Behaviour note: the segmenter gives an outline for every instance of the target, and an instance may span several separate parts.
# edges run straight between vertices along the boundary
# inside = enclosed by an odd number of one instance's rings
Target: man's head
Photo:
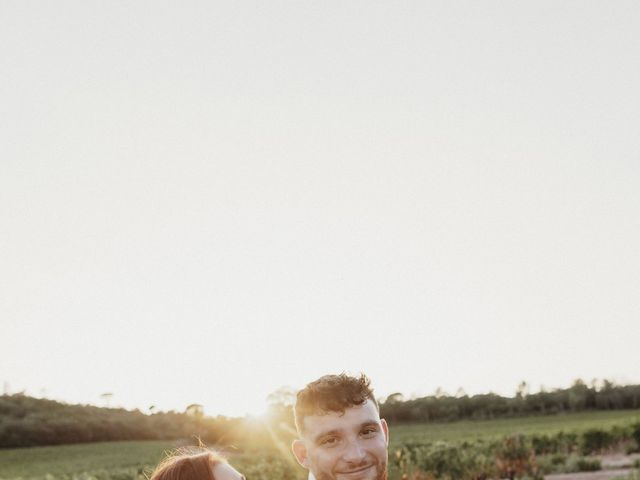
[[[299,463],[304,467],[310,470],[317,480],[387,480],[387,460],[388,428],[384,420],[380,419],[378,406],[366,376],[352,377],[345,374],[324,376],[308,385],[298,393],[294,412],[299,438],[293,442],[292,449]]]

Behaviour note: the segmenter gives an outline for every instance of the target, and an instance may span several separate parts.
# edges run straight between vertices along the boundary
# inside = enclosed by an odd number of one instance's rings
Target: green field
[[[154,467],[169,452],[180,446],[179,442],[173,443],[158,441],[133,441],[129,442],[113,442],[0,450],[0,479],[65,480],[145,480]],[[306,476],[302,468],[297,465],[289,452],[272,451],[266,454],[234,454],[228,455],[232,464],[249,478],[266,480],[277,479],[304,480]]]
[[[176,446],[166,442],[146,441],[138,442],[113,442],[16,449],[0,450],[0,478],[18,478],[41,477],[47,475],[60,476],[105,470],[114,471],[133,469],[137,471],[140,468],[157,464],[163,457],[163,452]]]
[[[148,441],[144,442],[117,442],[0,450],[0,479],[81,480],[144,480],[144,474],[162,459],[166,451],[174,449],[177,445],[169,442]],[[391,425],[391,449],[408,442],[420,443],[438,440],[451,441],[484,438],[494,438],[516,433],[531,434],[548,434],[564,431],[580,432],[590,428],[608,428],[640,421],[640,410],[599,412],[495,420],[429,424]],[[258,452],[232,455],[231,462],[250,479],[271,480],[302,480],[306,477],[303,470],[295,464],[290,452],[264,448]]]
[[[463,421],[448,423],[420,424],[413,424],[396,426],[390,425],[392,445],[410,442],[420,442],[440,440],[450,441],[500,437],[515,434],[551,434],[561,431],[578,433],[591,428],[610,428],[616,425],[623,425],[640,421],[640,410],[619,410],[615,411],[603,411],[544,416],[476,421]]]

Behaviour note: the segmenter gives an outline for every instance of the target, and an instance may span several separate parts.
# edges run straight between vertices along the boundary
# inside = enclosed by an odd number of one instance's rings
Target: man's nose
[[[366,455],[365,450],[358,440],[355,440],[348,443],[343,453],[343,460],[350,462],[358,462],[362,460]]]

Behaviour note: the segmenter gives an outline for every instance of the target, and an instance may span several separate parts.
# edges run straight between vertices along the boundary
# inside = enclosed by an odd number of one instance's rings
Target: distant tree
[[[100,398],[104,401],[107,408],[111,407],[110,406],[110,403],[114,395],[114,394],[109,392],[105,392],[100,395]]]
[[[404,396],[401,392],[397,392],[389,395],[384,402],[386,404],[392,404],[404,401]]]
[[[456,392],[455,396],[459,398],[465,397],[468,396],[466,392],[463,387],[459,387],[456,391]]]
[[[269,394],[266,398],[268,418],[270,423],[274,430],[279,432],[284,431],[293,431],[293,405],[295,404],[296,392],[291,387],[283,386]]]
[[[529,395],[530,391],[529,386],[526,381],[523,381],[518,384],[516,391],[516,398],[521,399],[522,399],[528,395]]]
[[[574,380],[572,385],[567,391],[567,398],[568,408],[572,411],[578,411],[583,409],[587,406],[589,395],[589,389],[581,378]]]
[[[447,392],[441,387],[437,387],[436,392],[435,390],[434,396],[437,398],[448,396]]]
[[[291,406],[295,403],[296,393],[291,387],[286,386],[282,386],[274,391],[267,395],[266,399],[268,406],[273,406],[278,405],[286,407]]]
[[[201,419],[204,415],[204,409],[203,405],[195,403],[194,403],[187,406],[185,412],[187,415],[196,419]]]

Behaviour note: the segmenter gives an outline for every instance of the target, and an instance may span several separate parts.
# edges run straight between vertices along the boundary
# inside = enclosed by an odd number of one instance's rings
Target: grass
[[[444,423],[395,425],[391,424],[390,429],[392,446],[412,442],[422,442],[442,440],[449,441],[497,438],[518,433],[527,435],[532,434],[553,434],[561,431],[570,432],[582,432],[591,428],[610,428],[616,425],[624,425],[635,422],[640,422],[640,410],[623,410],[619,411],[604,411],[504,419],[467,421]]]
[[[58,446],[0,450],[0,479],[45,480],[146,480],[148,475],[165,455],[179,446],[178,442],[172,443],[161,441],[127,441]],[[284,480],[304,480],[306,476],[304,470],[296,465],[292,455],[260,451],[259,453],[233,454],[230,458],[231,463],[249,478],[260,478]]]
[[[131,442],[112,442],[17,449],[0,450],[0,478],[18,478],[41,477],[46,475],[61,476],[71,475],[83,472],[91,472],[101,470],[139,469],[148,466],[155,466],[163,457],[165,451],[175,448],[174,444],[155,441],[133,441]]]
[[[611,480],[640,480],[640,471],[638,470],[631,470],[627,475],[618,477],[615,477]]]

